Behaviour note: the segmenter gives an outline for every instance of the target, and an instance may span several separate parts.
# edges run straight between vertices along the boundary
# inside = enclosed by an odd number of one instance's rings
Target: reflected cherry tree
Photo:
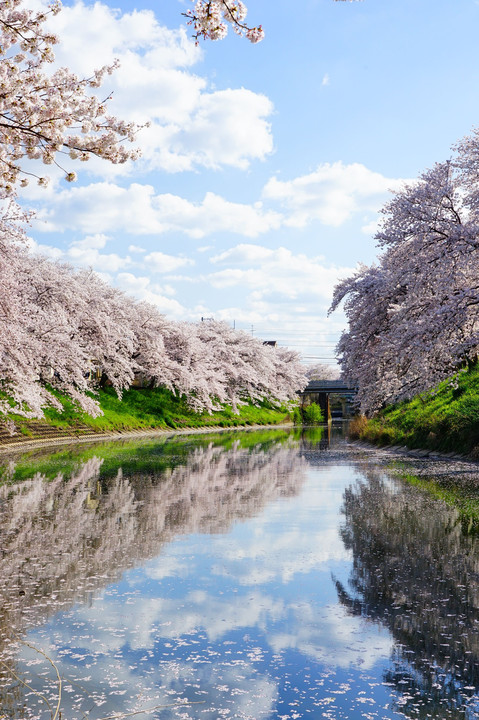
[[[21,684],[12,681],[15,677],[16,640],[28,629],[43,623],[57,611],[66,609],[76,602],[88,603],[90,596],[120,577],[125,570],[160,554],[164,546],[181,534],[225,532],[236,520],[252,517],[270,502],[282,496],[295,496],[304,482],[306,462],[298,456],[296,443],[292,441],[244,449],[237,441],[228,449],[214,443],[193,449],[180,465],[157,472],[131,474],[127,477],[120,468],[114,477],[102,476],[102,460],[96,457],[86,460],[69,478],[59,474],[51,481],[39,473],[20,483],[0,486],[0,575],[4,580],[0,594],[0,653],[4,660],[0,668],[2,712],[14,717],[7,705],[19,707],[17,695],[22,693]]]
[[[371,622],[387,626],[396,642],[392,665],[383,679],[397,691],[397,709],[407,717],[462,718],[477,717],[477,699],[475,695],[479,682],[479,537],[467,532],[468,526],[458,511],[407,484],[394,481],[383,471],[361,468],[362,479],[347,489],[344,495],[342,538],[345,546],[353,552],[353,568],[347,584],[336,581],[339,600],[354,615],[369,618]]]

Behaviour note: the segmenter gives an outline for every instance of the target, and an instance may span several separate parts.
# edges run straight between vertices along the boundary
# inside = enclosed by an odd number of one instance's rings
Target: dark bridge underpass
[[[356,387],[348,384],[341,380],[312,380],[300,394],[301,400],[301,404],[303,407],[312,403],[317,403],[321,408],[325,419],[329,419],[333,417],[345,418],[350,417],[354,414],[354,401],[357,391]]]

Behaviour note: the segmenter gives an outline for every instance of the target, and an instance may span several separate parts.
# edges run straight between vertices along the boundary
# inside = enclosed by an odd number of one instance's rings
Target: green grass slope
[[[224,407],[221,411],[211,414],[194,412],[188,407],[184,397],[178,397],[165,388],[141,389],[131,389],[125,392],[120,400],[113,389],[109,388],[99,391],[98,397],[103,415],[94,419],[80,410],[66,397],[54,392],[64,408],[62,413],[50,407],[44,409],[46,419],[31,421],[17,415],[10,415],[9,419],[15,423],[16,438],[22,437],[35,439],[41,432],[42,428],[49,428],[61,432],[85,434],[87,432],[100,432],[137,430],[215,427],[230,427],[252,425],[278,424],[289,420],[288,408],[276,409],[266,402],[259,406],[251,405],[241,406],[239,414],[235,414],[230,407]]]
[[[371,420],[360,418],[352,426],[353,434],[362,439],[382,445],[406,445],[411,448],[420,448],[470,454],[479,458],[479,366],[475,365],[467,371],[458,374],[454,381],[445,381],[429,392],[419,395],[412,400],[388,407]]]

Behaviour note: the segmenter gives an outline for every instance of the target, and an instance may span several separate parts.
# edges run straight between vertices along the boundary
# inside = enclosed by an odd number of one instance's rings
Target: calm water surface
[[[98,719],[150,710],[136,717],[189,720],[330,718],[335,719],[451,718],[468,720],[479,717],[479,553],[474,484],[479,476],[476,466],[425,464],[412,468],[419,477],[436,472],[435,492],[402,480],[396,471],[411,472],[408,462],[335,442],[316,430],[309,433],[278,430],[107,444],[16,458],[3,464],[0,495],[0,718]],[[458,502],[450,479],[463,485]]]

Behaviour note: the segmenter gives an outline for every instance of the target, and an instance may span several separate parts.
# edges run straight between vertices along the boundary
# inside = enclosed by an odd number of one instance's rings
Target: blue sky
[[[55,174],[47,191],[31,186],[22,200],[39,214],[30,231],[33,245],[61,261],[90,266],[124,291],[154,303],[170,318],[189,320],[213,317],[300,351],[306,361],[328,361],[345,322],[341,312],[326,318],[335,281],[351,273],[359,262],[372,263],[376,253],[374,236],[379,211],[392,190],[450,154],[451,145],[469,132],[479,120],[477,37],[479,25],[479,3],[475,0],[364,0],[360,2],[253,0],[247,2],[249,24],[263,24],[266,40],[255,46],[231,33],[225,41],[194,46],[181,14],[192,5],[188,0],[104,1],[67,4],[56,20],[63,41],[56,58],[81,74],[118,57],[122,67],[104,82],[105,92],[113,90],[112,111],[128,119],[153,122],[138,138],[144,154],[138,163],[115,168],[98,161],[68,167],[82,172],[74,187]]]

